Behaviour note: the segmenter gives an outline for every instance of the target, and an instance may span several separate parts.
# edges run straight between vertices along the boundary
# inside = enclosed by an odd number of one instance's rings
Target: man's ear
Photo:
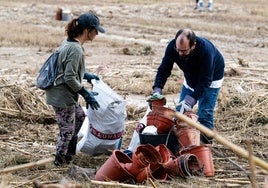
[[[195,49],[196,43],[196,41],[191,48],[191,50]]]

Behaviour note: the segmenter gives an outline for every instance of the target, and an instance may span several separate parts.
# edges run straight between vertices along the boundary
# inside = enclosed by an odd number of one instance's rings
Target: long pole
[[[173,117],[175,116],[176,118],[181,120],[194,127],[199,130],[203,133],[207,135],[209,137],[213,138],[220,143],[228,147],[236,153],[243,157],[247,159],[249,159],[249,157],[252,157],[252,159],[255,163],[255,164],[264,169],[268,172],[268,163],[259,158],[258,158],[255,156],[250,156],[248,151],[234,144],[223,137],[214,131],[213,131],[202,125],[201,124],[194,121],[185,115],[181,114],[182,113],[175,112],[175,114],[171,113],[172,112],[168,112],[166,113],[170,113],[166,115],[168,115]]]
[[[34,167],[46,164],[51,162],[55,159],[52,157],[50,158],[48,158],[33,162],[20,165],[8,167],[5,168],[0,170],[0,174],[3,174],[8,173],[22,169]]]

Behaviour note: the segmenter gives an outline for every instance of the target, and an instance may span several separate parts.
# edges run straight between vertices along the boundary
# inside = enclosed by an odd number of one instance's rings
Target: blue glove
[[[78,93],[85,99],[86,103],[86,108],[88,109],[89,104],[93,111],[94,110],[98,110],[98,109],[100,106],[98,102],[96,100],[94,96],[98,95],[98,93],[96,92],[90,92],[83,87],[81,87],[83,88],[79,90]]]
[[[160,93],[158,94],[162,95],[162,89],[157,87],[154,87],[153,90],[153,94],[156,93]]]
[[[193,106],[196,104],[196,100],[192,97],[188,95],[186,95],[184,99],[185,100],[183,100],[176,106],[176,110],[183,114],[186,111],[192,111]]]
[[[91,80],[93,79],[100,80],[100,79],[97,75],[91,74],[87,72],[85,72],[84,75],[83,79],[84,79],[88,80],[86,81],[91,84]]]

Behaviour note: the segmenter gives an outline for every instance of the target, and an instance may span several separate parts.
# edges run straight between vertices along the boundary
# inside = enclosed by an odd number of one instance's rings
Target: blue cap
[[[85,27],[92,27],[96,28],[99,32],[104,33],[105,33],[105,32],[104,28],[100,26],[99,18],[95,15],[90,13],[83,13],[85,14],[81,14],[78,18],[78,24],[80,24]]]

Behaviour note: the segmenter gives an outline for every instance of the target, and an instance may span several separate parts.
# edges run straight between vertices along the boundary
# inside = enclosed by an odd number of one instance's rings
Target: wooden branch
[[[11,84],[7,85],[1,85],[0,88],[8,87],[17,86],[14,84]]]
[[[231,183],[246,184],[250,184],[252,182],[248,181],[239,180],[231,179],[216,179],[218,178],[214,179],[216,181],[220,182],[224,182],[228,183],[226,182]]]
[[[52,158],[43,159],[38,161],[33,162],[20,165],[19,165],[5,168],[1,170],[0,169],[0,174],[3,174],[13,172],[21,169],[30,168],[43,165],[51,162],[54,160],[54,157],[50,157]]]
[[[31,180],[29,180],[25,182],[19,183],[18,185],[14,186],[13,187],[13,188],[22,187],[26,185],[27,184],[32,184],[35,180],[36,182],[38,178],[39,179],[43,178],[43,177],[48,175],[49,173],[49,172],[42,175]],[[10,182],[11,184],[13,183],[11,182]],[[17,181],[16,183],[18,183]]]
[[[233,183],[238,184],[241,186],[241,184],[250,184],[250,181],[236,179],[232,178],[224,179],[217,178],[213,179],[197,178],[195,178],[196,180],[204,182],[209,182],[213,180],[214,181],[229,183]]]
[[[34,181],[33,184],[34,184],[34,188],[82,188],[82,185],[78,184],[69,183],[65,184],[54,184],[56,183],[51,184],[47,184],[38,182],[39,181]]]
[[[40,113],[32,113],[24,111],[15,110],[4,108],[0,108],[0,117],[3,113],[4,114],[8,117],[20,117],[20,119],[31,121],[35,120],[33,121],[40,123],[44,123],[44,121],[54,122],[55,120],[55,116],[49,113],[44,113],[43,111],[41,116]]]
[[[249,159],[249,152],[242,148],[234,144],[223,137],[214,131],[211,130],[197,122],[194,121],[190,118],[180,113],[177,112],[173,113],[169,112],[165,115],[167,115],[170,117],[175,117],[178,119],[183,121],[199,130],[207,136],[210,137],[214,138],[217,141],[225,146],[226,146],[233,150],[234,152],[247,159]],[[255,164],[259,166],[268,172],[268,163],[261,159],[256,157],[257,156],[252,156],[252,160],[256,163]]]
[[[242,78],[232,77],[228,77],[228,79],[238,80],[249,81],[257,83],[257,84],[268,85],[268,82],[258,80],[250,78]]]
[[[239,67],[239,69],[240,69],[244,70],[242,69],[246,70],[259,71],[268,71],[268,69],[262,68],[257,68],[243,67]]]
[[[153,187],[153,188],[157,188],[157,187],[151,178],[148,179],[151,184]]]
[[[94,184],[106,186],[117,187],[132,188],[151,188],[147,186],[137,185],[128,184],[116,182],[107,182],[101,181],[91,180],[91,183]]]
[[[21,149],[15,148],[16,150],[24,154],[29,155],[33,155],[33,153],[28,152]]]
[[[251,174],[250,176],[252,187],[253,188],[257,188],[256,178],[255,171],[255,163],[253,159],[252,158],[253,154],[253,150],[252,145],[248,140],[247,142],[249,153],[249,158],[250,170]]]
[[[36,113],[36,114],[23,111],[15,110],[14,109],[0,108],[0,112],[3,113],[5,113],[9,115],[14,115],[12,116],[20,114],[24,115],[33,116],[37,116],[37,117],[41,115],[39,114]],[[51,114],[47,114],[48,116],[52,116]],[[12,114],[13,113],[15,114]]]
[[[0,140],[7,140],[14,139],[16,137],[12,136],[1,135],[0,138]]]

